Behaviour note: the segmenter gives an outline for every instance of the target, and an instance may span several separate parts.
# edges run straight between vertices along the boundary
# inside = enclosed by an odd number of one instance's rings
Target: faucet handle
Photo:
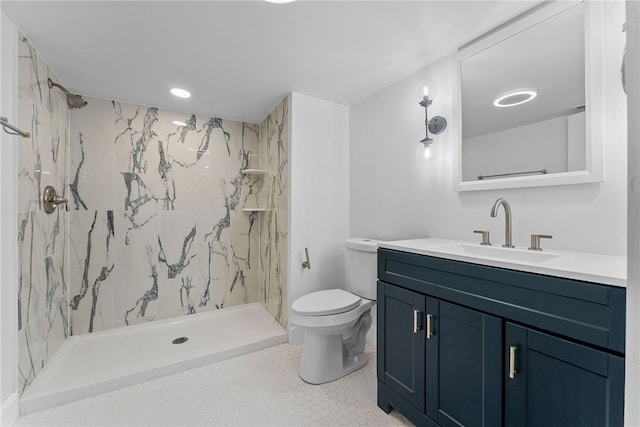
[[[531,236],[531,247],[529,247],[529,250],[536,251],[542,251],[542,249],[540,246],[540,239],[544,238],[548,239],[552,239],[553,235],[533,234]]]
[[[57,195],[55,188],[51,186],[46,186],[43,192],[43,208],[46,213],[50,214],[54,212],[58,205],[64,204],[66,211],[69,211],[68,199],[64,198],[61,196]]]
[[[65,208],[65,211],[69,211],[68,199],[62,197],[57,195],[56,195],[52,197],[52,198],[49,202],[57,206],[57,205],[64,204]]]
[[[490,240],[490,233],[489,231],[475,230],[472,232],[477,233],[482,235],[482,242],[479,244],[484,245],[491,245]]]

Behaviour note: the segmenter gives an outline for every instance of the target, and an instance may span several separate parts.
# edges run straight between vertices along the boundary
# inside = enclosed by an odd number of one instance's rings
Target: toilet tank
[[[378,240],[363,238],[352,238],[345,241],[346,271],[346,290],[359,296],[371,300],[376,300],[377,278],[377,256]]]

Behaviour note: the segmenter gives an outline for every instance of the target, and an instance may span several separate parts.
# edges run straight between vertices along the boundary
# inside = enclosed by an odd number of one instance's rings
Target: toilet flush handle
[[[310,269],[310,262],[308,249],[309,248],[305,247],[305,253],[306,259],[307,260],[303,261],[302,266],[304,268]]]

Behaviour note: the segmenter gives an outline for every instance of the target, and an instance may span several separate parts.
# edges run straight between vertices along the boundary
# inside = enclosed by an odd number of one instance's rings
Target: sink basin
[[[535,263],[539,263],[553,259],[560,255],[544,252],[532,251],[524,249],[508,248],[504,248],[497,246],[486,246],[460,243],[441,246],[437,246],[430,249],[435,252],[440,252],[450,254],[468,256],[476,258]]]

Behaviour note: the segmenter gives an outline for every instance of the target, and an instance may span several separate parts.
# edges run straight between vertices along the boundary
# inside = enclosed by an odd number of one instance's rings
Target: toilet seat
[[[343,313],[350,311],[360,305],[362,299],[358,296],[340,289],[332,289],[330,290],[318,291],[303,296],[294,301],[291,307],[292,312],[299,315],[310,316],[324,316]]]

